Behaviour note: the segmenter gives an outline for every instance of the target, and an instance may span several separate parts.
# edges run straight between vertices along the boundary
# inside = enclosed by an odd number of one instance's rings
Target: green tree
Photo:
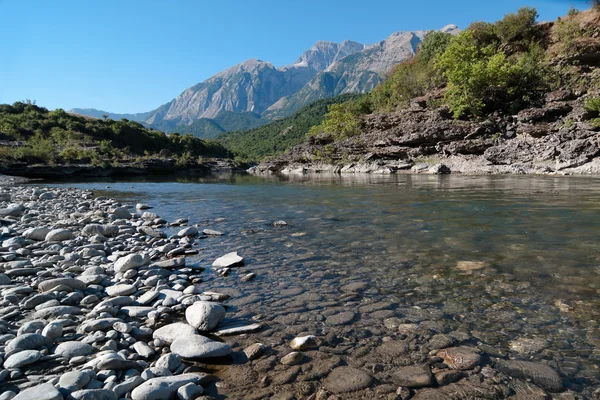
[[[508,43],[516,41],[522,41],[529,42],[535,35],[535,26],[538,15],[536,8],[527,7],[523,7],[518,10],[517,13],[512,13],[506,14],[504,18],[496,23],[496,33],[503,43]]]

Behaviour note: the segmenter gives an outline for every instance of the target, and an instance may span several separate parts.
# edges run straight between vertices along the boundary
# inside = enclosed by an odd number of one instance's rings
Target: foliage
[[[85,161],[99,164],[104,160],[113,161],[139,155],[156,154],[165,149],[176,155],[189,151],[195,160],[198,156],[227,157],[231,155],[225,148],[213,141],[200,140],[189,135],[166,135],[162,132],[149,129],[136,122],[123,119],[119,121],[89,118],[70,114],[61,109],[49,111],[32,103],[17,102],[12,105],[4,104],[0,105],[0,136],[14,144],[8,147],[4,147],[1,153],[6,158],[31,162],[54,163]]]
[[[552,29],[552,37],[554,44],[550,50],[550,56],[569,60],[571,58],[576,59],[580,52],[585,53],[587,47],[591,45],[594,50],[598,47],[598,37],[600,34],[600,7],[595,7],[590,10],[584,12],[580,12],[572,8],[567,16],[558,19]]]
[[[375,110],[381,112],[388,112],[400,108],[408,106],[409,102],[412,98],[422,96],[430,90],[437,88],[443,84],[440,74],[436,71],[432,62],[424,64],[417,59],[402,62],[394,72],[386,81],[375,88],[371,93],[371,99]]]
[[[437,31],[432,31],[427,33],[419,47],[418,54],[418,61],[422,64],[427,64],[433,60],[437,55],[443,53],[449,44],[453,37],[451,34]]]
[[[536,45],[531,45],[529,51],[508,56],[494,45],[480,47],[472,31],[466,30],[456,37],[441,56],[437,60],[436,64],[448,81],[446,100],[456,118],[467,116],[479,116],[483,113],[498,109],[516,110],[531,101],[537,90],[544,84],[543,71],[541,64],[544,54],[542,49]]]
[[[356,135],[360,133],[361,125],[361,121],[356,112],[352,106],[352,102],[346,102],[348,103],[333,104],[329,107],[328,112],[325,116],[321,124],[314,126],[309,130],[308,135],[313,136],[323,133],[330,135],[338,140]]]
[[[593,115],[593,117],[599,117],[600,115],[600,97],[590,97],[585,101],[584,106],[585,110],[589,113]]]
[[[535,36],[535,26],[538,15],[536,8],[524,7],[519,9],[516,13],[512,13],[506,14],[504,18],[496,23],[495,26],[496,34],[504,44],[518,42],[530,43]]]
[[[283,152],[301,143],[305,138],[307,133],[312,126],[320,124],[328,110],[328,106],[354,99],[356,108],[364,110],[370,107],[369,99],[361,99],[366,96],[348,94],[316,101],[302,108],[291,116],[248,131],[227,132],[217,138],[218,142],[237,154],[238,159],[246,161],[254,161]]]

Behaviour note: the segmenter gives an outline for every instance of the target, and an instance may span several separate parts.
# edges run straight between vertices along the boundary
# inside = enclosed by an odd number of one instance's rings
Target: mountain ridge
[[[277,67],[270,62],[257,59],[250,59],[226,69],[207,79],[185,90],[172,100],[149,112],[133,114],[119,114],[90,109],[72,109],[75,113],[98,117],[103,113],[114,119],[127,118],[166,131],[185,130],[197,120],[215,119],[224,113],[251,113],[260,115],[264,124],[276,119],[287,117],[308,103],[320,99],[347,93],[364,93],[374,88],[394,65],[414,56],[418,45],[428,31],[396,31],[382,41],[368,45],[349,40],[338,43],[318,40],[310,49],[303,52],[294,63]],[[441,31],[453,32],[459,29],[454,25],[446,25]],[[231,126],[232,130],[242,130],[244,126]],[[203,138],[201,131],[194,134]],[[215,126],[205,122],[202,126]]]

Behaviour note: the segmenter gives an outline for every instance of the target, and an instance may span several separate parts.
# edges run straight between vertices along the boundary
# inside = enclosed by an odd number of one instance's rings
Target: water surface
[[[168,220],[185,217],[201,227],[222,230],[227,236],[201,240],[201,253],[194,261],[207,266],[217,257],[236,250],[248,261],[241,270],[257,272],[257,280],[242,284],[236,276],[226,279],[209,276],[206,283],[215,289],[229,289],[239,297],[236,308],[240,316],[261,314],[264,320],[284,324],[290,332],[328,333],[327,317],[348,309],[358,312],[354,320],[346,324],[347,329],[384,335],[384,320],[394,317],[405,323],[429,323],[440,332],[464,332],[488,344],[507,350],[515,340],[526,338],[541,339],[544,345],[523,357],[550,360],[565,378],[570,389],[581,391],[598,384],[600,288],[600,178],[588,177],[370,175],[290,177],[283,179],[228,175],[203,178],[175,178],[165,181],[99,181],[88,183],[60,183],[119,198],[126,203],[146,202],[156,207],[153,211]],[[360,299],[344,298],[344,286],[351,282],[366,282],[368,288]],[[463,261],[479,262],[480,268],[469,272],[456,266]],[[288,227],[273,227],[273,221],[286,220]]]

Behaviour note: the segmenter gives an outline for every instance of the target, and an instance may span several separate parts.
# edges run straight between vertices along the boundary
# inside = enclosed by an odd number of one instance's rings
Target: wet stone
[[[394,384],[404,387],[413,388],[425,387],[433,385],[433,378],[430,367],[427,365],[420,365],[418,366],[410,366],[399,368],[393,373],[392,378]]]
[[[367,373],[365,371],[350,367],[338,367],[331,372],[324,381],[323,386],[326,390],[337,394],[353,392],[367,388],[372,384],[373,378]]]
[[[467,370],[475,368],[481,361],[481,356],[475,352],[476,349],[465,347],[454,347],[441,350],[437,353],[437,357],[441,357],[446,365],[453,369],[460,370]]]
[[[357,316],[355,312],[350,311],[347,311],[336,314],[327,317],[325,323],[328,325],[336,326],[349,324],[350,322],[354,321]]]

